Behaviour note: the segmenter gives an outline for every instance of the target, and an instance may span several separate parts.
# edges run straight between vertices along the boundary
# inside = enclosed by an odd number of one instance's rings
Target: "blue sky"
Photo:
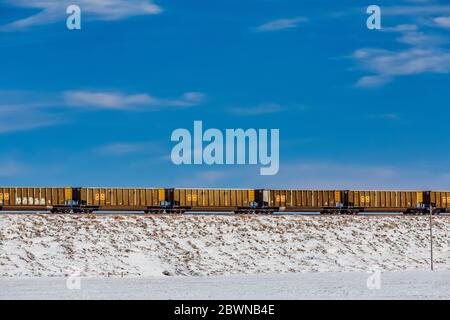
[[[450,115],[450,6],[443,1],[421,0],[375,1],[382,9],[382,30],[367,30],[366,25],[366,6],[376,3],[360,1],[202,1],[126,0],[86,1],[0,0],[0,180],[2,185],[38,185],[224,187],[449,189],[450,181],[450,134],[447,126]],[[192,129],[194,120],[202,120],[204,128],[280,128],[280,172],[274,176],[259,176],[259,166],[176,166],[170,161],[171,133],[178,128]],[[65,7],[69,4],[78,4],[82,11],[82,30],[67,31]]]

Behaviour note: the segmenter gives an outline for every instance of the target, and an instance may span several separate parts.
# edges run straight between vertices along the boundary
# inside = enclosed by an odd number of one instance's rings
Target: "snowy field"
[[[0,215],[0,277],[62,277],[77,273],[89,277],[144,277],[169,275],[176,276],[203,276],[241,274],[276,274],[306,272],[333,272],[366,271],[377,269],[388,271],[425,270],[429,268],[430,245],[429,240],[428,217],[365,217],[346,216],[342,217],[324,216],[203,216],[196,215],[166,216],[152,216],[134,215],[125,217],[117,215],[98,216],[48,215]],[[434,258],[436,270],[450,270],[450,252],[449,247],[450,217],[434,217]]]
[[[317,299],[397,299],[401,298],[418,299],[450,299],[450,217],[434,217],[434,272],[430,272],[430,243],[428,217],[376,216],[311,216],[291,215],[275,216],[189,215],[172,216],[162,215],[98,215],[11,215],[0,215],[0,299],[22,298],[103,299],[109,298],[130,299]],[[80,290],[71,290],[69,281],[79,281]]]
[[[0,280],[0,299],[183,299],[196,299],[200,300],[213,299],[369,299],[450,299],[450,271],[420,272],[416,270],[406,272],[389,272],[380,274],[379,290],[368,277],[372,275],[365,273],[308,273],[277,275],[217,276],[199,277],[132,278],[88,279],[81,278],[77,284],[70,279],[59,278],[21,279],[6,279]]]

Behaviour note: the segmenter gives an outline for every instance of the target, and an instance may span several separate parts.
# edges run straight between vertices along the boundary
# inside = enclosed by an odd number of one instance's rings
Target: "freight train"
[[[0,211],[47,211],[53,213],[89,213],[107,211],[140,211],[146,213],[173,213],[177,214],[189,212],[233,212],[239,214],[270,214],[276,212],[318,212],[324,214],[357,214],[363,212],[400,212],[406,214],[437,214],[450,212],[450,192],[430,191],[378,191],[356,190],[286,190],[264,189],[206,189],[164,188],[76,188],[0,187]]]

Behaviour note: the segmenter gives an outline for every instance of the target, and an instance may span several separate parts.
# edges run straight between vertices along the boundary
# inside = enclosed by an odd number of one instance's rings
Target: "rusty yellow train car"
[[[279,208],[284,211],[298,211],[300,212],[317,211],[322,208],[335,208],[340,201],[340,191],[334,190],[260,190],[259,194],[267,192],[269,197],[265,196],[268,201],[263,201],[270,207]]]
[[[147,213],[153,212],[157,213],[163,210],[163,208],[169,206],[164,203],[171,197],[170,195],[171,191],[169,189],[159,188],[77,188],[77,192],[78,198],[75,200],[83,212],[89,212],[101,210],[104,211],[143,211]]]
[[[424,193],[423,191],[378,191],[350,190],[348,191],[343,191],[343,198],[344,200],[343,205],[357,212],[390,212],[417,213],[424,212],[426,208],[432,204],[425,202]]]
[[[251,189],[177,189],[173,189],[173,196],[171,204],[176,208],[192,211],[198,211],[202,212],[209,211],[213,212],[220,211],[231,211],[236,212],[250,210],[256,206],[255,197],[255,190]]]
[[[28,187],[0,187],[0,210],[21,211],[25,211],[46,210],[55,212],[58,211],[65,212],[73,197],[72,188],[68,187],[64,188]]]

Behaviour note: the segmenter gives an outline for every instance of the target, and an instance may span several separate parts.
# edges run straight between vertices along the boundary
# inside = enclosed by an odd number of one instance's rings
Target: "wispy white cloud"
[[[68,121],[67,112],[80,109],[86,112],[95,110],[116,111],[133,111],[137,112],[156,111],[165,108],[185,108],[199,105],[206,101],[206,95],[198,92],[188,92],[181,95],[181,97],[172,99],[162,98],[157,98],[145,93],[137,94],[129,94],[122,92],[98,91],[66,91],[59,93],[42,93],[22,91],[0,91],[0,117],[2,124],[0,127],[0,133],[23,131],[63,124]]]
[[[390,112],[386,113],[384,113],[374,114],[368,115],[368,118],[371,119],[378,120],[382,120],[390,122],[398,122],[402,120],[400,116],[398,114]]]
[[[392,80],[392,78],[387,76],[381,75],[373,75],[371,76],[364,76],[362,77],[356,82],[355,86],[359,88],[375,88],[380,87],[386,84]]]
[[[191,107],[203,103],[207,97],[203,93],[195,92],[188,92],[183,94],[180,98],[170,99],[157,98],[145,93],[137,94],[127,94],[119,92],[105,91],[68,91],[64,93],[64,100],[67,105],[105,109],[120,110],[128,110],[143,107]]]
[[[415,46],[424,46],[428,47],[437,45],[442,44],[448,41],[448,39],[439,35],[427,34],[423,32],[418,31],[414,31],[412,32],[406,32],[400,36],[397,40],[398,42],[407,44]]]
[[[253,115],[253,116],[260,115],[278,113],[282,111],[283,111],[283,107],[281,105],[273,103],[267,103],[269,104],[264,104],[254,107],[234,107],[229,109],[229,112],[238,115],[244,115],[246,116]]]
[[[404,76],[425,73],[450,73],[450,52],[437,48],[424,49],[418,48],[413,48],[401,51],[393,51],[377,49],[359,49],[353,54],[353,58],[357,61],[361,69],[371,72],[374,75],[365,76],[358,80],[356,87],[373,87],[380,86],[399,76]]]
[[[437,17],[432,20],[437,24],[435,25],[446,28],[450,28],[450,16],[446,16],[444,17]]]
[[[49,114],[42,114],[35,112],[37,113],[29,113],[22,116],[18,113],[8,116],[2,118],[2,123],[3,123],[0,127],[0,134],[3,133],[15,132],[26,131],[43,128],[65,123],[65,119],[61,117],[56,116]]]
[[[395,6],[387,6],[382,8],[382,14],[385,15],[408,16],[423,16],[428,15],[445,14],[450,13],[450,5],[434,4],[423,4],[419,5],[415,5]]]
[[[418,25],[414,24],[402,24],[392,27],[387,27],[382,29],[383,32],[387,32],[399,34],[399,36],[395,39],[400,43],[407,44],[418,47],[422,46],[427,47],[440,45],[449,41],[448,37],[441,35],[430,33],[426,33],[420,30]]]
[[[0,30],[7,31],[23,30],[33,26],[47,24],[62,21],[67,18],[66,9],[69,5],[75,4],[79,5],[82,11],[82,17],[87,17],[93,20],[119,20],[134,16],[158,14],[162,12],[162,8],[150,0],[79,0],[75,2],[70,0],[0,0],[0,1],[12,6],[30,9],[35,9],[40,10],[38,13],[12,22],[6,25],[1,26]]]
[[[378,190],[382,189],[405,190],[419,190],[444,189],[448,186],[450,175],[446,169],[409,163],[401,165],[376,164],[365,164],[354,162],[338,162],[319,160],[292,159],[281,163],[279,173],[273,176],[260,176],[257,168],[249,166],[234,166],[212,171],[208,170],[202,171],[193,168],[187,173],[180,170],[177,174],[177,179],[173,183],[182,186],[195,186],[228,187],[232,186],[236,188],[270,188],[297,189],[361,189]]]
[[[149,143],[145,143],[123,142],[116,142],[100,146],[94,149],[94,152],[101,155],[111,156],[120,156],[134,154],[144,152],[154,148],[154,145]]]
[[[400,116],[396,114],[392,113],[385,113],[387,114],[382,114],[381,117],[386,120],[392,121],[396,121],[400,120]]]
[[[253,106],[235,106],[227,108],[228,113],[240,116],[258,116],[276,114],[283,112],[287,112],[291,110],[301,111],[309,109],[309,106],[301,104],[293,104],[283,105],[276,103],[269,102],[271,103],[267,103],[257,104]]]
[[[28,168],[25,164],[10,157],[2,157],[0,162],[3,164],[0,167],[0,177],[12,177],[21,175],[25,174],[28,170]]]
[[[445,5],[433,0],[405,0],[405,5],[395,6],[382,6],[382,15],[394,16],[398,19],[409,22],[392,26],[383,26],[382,31],[392,35],[397,43],[408,46],[406,47],[398,46],[394,49],[386,48],[361,48],[355,51],[351,56],[360,69],[368,73],[356,81],[356,87],[363,88],[373,88],[385,85],[398,77],[416,75],[424,73],[450,73],[450,49],[448,45],[450,41],[449,35],[441,30],[450,24],[450,5]]]
[[[391,27],[384,27],[383,26],[382,31],[389,32],[413,32],[418,30],[418,26],[414,24],[401,24]]]
[[[259,32],[269,32],[282,30],[287,29],[297,28],[300,24],[308,21],[308,19],[304,17],[296,17],[292,18],[287,18],[279,19],[267,22],[253,29],[256,31]]]
[[[150,105],[154,103],[154,99],[146,94],[126,95],[121,93],[111,92],[101,92],[79,91],[69,91],[64,93],[64,99],[67,104],[73,106],[80,106],[97,107],[107,109],[126,109],[132,107],[144,105]]]
[[[16,132],[21,131],[26,131],[55,125],[59,123],[61,124],[66,121],[56,113],[50,111],[45,103],[33,100],[27,101],[21,101],[15,97],[16,93],[12,94],[4,93],[0,92],[0,116],[1,122],[0,129],[0,133]],[[6,97],[12,98],[8,100]]]

